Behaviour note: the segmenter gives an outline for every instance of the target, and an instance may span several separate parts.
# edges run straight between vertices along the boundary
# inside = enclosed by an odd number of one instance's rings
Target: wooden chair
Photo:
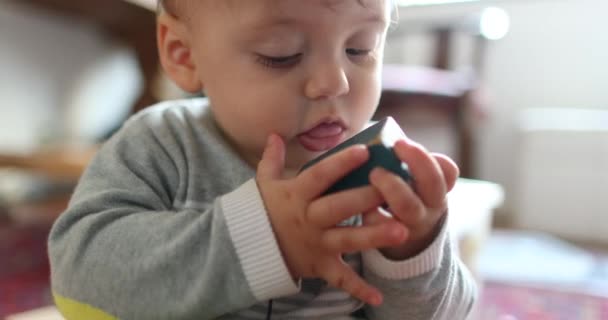
[[[390,37],[389,41],[401,41],[413,33],[425,32],[434,39],[434,52],[431,63],[427,66],[397,65],[385,65],[383,77],[383,90],[375,119],[380,119],[388,115],[393,116],[408,136],[428,146],[431,150],[449,154],[459,165],[462,177],[475,178],[475,140],[474,129],[475,111],[480,103],[477,99],[478,82],[482,69],[486,39],[474,30],[464,28],[460,19],[440,23],[432,22],[425,24],[418,22],[412,27],[405,22],[401,32]],[[469,69],[463,70],[453,69],[450,61],[454,48],[454,36],[463,31],[474,37],[474,47]]]

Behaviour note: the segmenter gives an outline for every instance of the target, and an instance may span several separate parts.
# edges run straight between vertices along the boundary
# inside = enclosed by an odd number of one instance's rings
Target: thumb
[[[285,163],[285,146],[281,137],[275,134],[270,134],[267,140],[267,142],[260,161],[257,168],[257,177],[261,180],[271,180],[280,179],[282,176]]]

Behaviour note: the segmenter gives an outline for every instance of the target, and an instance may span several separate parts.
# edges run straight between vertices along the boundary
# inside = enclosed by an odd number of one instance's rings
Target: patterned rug
[[[487,282],[483,286],[479,319],[486,320],[600,320],[608,320],[608,298],[593,295],[516,285]]]
[[[46,249],[46,243],[49,230],[49,226],[15,226],[0,218],[0,272],[0,320],[10,314],[44,306],[52,303],[49,286],[49,276],[50,272]]]

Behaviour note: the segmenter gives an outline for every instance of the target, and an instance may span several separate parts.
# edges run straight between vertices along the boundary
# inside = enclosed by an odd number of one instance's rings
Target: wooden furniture
[[[450,155],[459,165],[462,177],[475,178],[475,142],[474,129],[475,111],[480,102],[476,100],[479,80],[482,71],[486,40],[473,26],[479,25],[468,16],[460,19],[424,22],[425,21],[401,22],[396,34],[392,34],[388,41],[406,41],[411,34],[425,33],[433,39],[434,45],[432,59],[427,66],[406,65],[386,65],[383,77],[383,91],[375,118],[380,119],[388,115],[393,116],[402,127],[405,133],[412,138],[430,147],[432,151],[438,151]],[[463,32],[474,38],[469,68],[462,70],[454,70],[451,59],[454,49],[454,36]]]
[[[159,72],[159,61],[156,46],[155,26],[156,18],[155,12],[133,3],[122,0],[87,1],[75,0],[10,0],[22,5],[27,5],[77,19],[84,19],[92,22],[109,35],[133,48],[136,54],[144,80],[142,92],[132,108],[133,113],[156,102],[153,85]],[[94,146],[86,149],[69,149],[63,148],[39,151],[32,154],[8,155],[0,155],[0,167],[17,167],[48,175],[53,178],[66,179],[77,179],[84,169],[95,150]]]
[[[31,154],[23,155],[4,155],[0,154],[0,167],[15,167],[32,171],[36,173],[43,174],[53,179],[64,180],[71,180],[76,181],[80,176],[82,172],[93,156],[96,151],[96,147],[92,146],[88,148],[69,149],[69,148],[46,150],[42,150]]]

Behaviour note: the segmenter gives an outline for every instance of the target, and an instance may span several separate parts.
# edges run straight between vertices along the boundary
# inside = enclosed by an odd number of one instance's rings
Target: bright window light
[[[492,7],[484,9],[481,15],[480,28],[480,33],[488,39],[493,40],[497,40],[501,39],[506,36],[509,30],[510,26],[510,20],[509,16],[506,11],[500,8]]]

